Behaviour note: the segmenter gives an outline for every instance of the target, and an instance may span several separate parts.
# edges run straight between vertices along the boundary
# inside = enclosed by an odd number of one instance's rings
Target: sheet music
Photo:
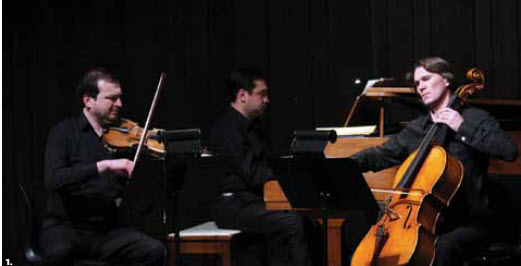
[[[376,125],[371,125],[367,126],[361,126],[339,127],[319,127],[315,129],[321,131],[326,131],[333,130],[336,132],[337,136],[352,136],[361,135],[366,136],[374,133],[376,129]]]

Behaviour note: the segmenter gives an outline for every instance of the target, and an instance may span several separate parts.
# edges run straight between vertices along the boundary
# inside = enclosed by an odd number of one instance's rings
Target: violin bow
[[[154,111],[157,103],[158,97],[159,94],[164,84],[164,80],[166,76],[166,75],[163,71],[160,76],[159,82],[152,102],[148,115],[145,125],[142,132],[135,156],[133,162],[135,166],[136,163],[139,159],[142,148],[146,138],[148,137],[148,130],[150,122],[153,116]]]

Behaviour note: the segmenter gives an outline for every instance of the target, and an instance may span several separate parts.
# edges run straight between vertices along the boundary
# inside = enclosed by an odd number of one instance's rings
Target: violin
[[[127,151],[133,151],[138,145],[144,131],[137,123],[127,119],[122,119],[120,125],[109,127],[103,136],[105,146],[110,152]],[[165,144],[157,139],[163,130],[154,128],[147,131],[147,137],[146,135],[144,144],[147,153],[153,157],[160,159],[164,159],[165,155]]]

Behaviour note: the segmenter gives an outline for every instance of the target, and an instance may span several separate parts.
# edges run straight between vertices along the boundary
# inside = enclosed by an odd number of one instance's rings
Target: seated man
[[[214,219],[219,227],[236,229],[262,236],[268,242],[268,259],[271,265],[296,265],[303,266],[311,264],[306,237],[305,237],[302,217],[292,211],[277,211],[267,210],[263,198],[263,184],[274,175],[267,163],[268,151],[265,141],[265,135],[261,128],[260,117],[269,101],[267,82],[265,76],[255,69],[238,69],[230,75],[231,102],[227,111],[219,118],[215,122],[211,129],[210,140],[212,150],[218,154],[232,156],[236,161],[236,167],[228,172],[221,184],[219,201],[216,205]],[[256,254],[248,254],[249,262],[243,261],[240,265],[261,265],[264,256]]]
[[[43,223],[39,238],[39,243],[45,257],[55,265],[71,265],[72,260],[79,258],[97,258],[113,262],[135,265],[163,266],[166,254],[163,244],[155,239],[131,228],[117,227],[117,212],[120,199],[133,170],[133,161],[114,158],[105,149],[102,137],[105,128],[118,119],[122,105],[121,97],[122,91],[119,81],[103,70],[91,70],[85,75],[78,88],[79,96],[84,106],[82,112],[77,116],[69,118],[55,126],[49,134],[45,158],[45,181],[48,191],[47,216]]]
[[[454,94],[451,90],[453,83],[454,75],[448,62],[438,57],[421,59],[414,65],[414,80],[417,91],[425,105],[429,108],[429,112],[408,123],[406,127],[381,146],[367,149],[352,156],[360,165],[362,171],[378,171],[402,163],[410,154],[416,150],[432,124],[439,123],[447,125],[448,129],[444,136],[436,139],[450,155],[462,162],[464,171],[463,181],[447,209],[443,212],[436,230],[439,235],[435,248],[434,265],[463,265],[466,260],[474,257],[488,246],[487,226],[490,212],[488,207],[487,190],[488,181],[487,176],[488,161],[490,156],[510,161],[515,160],[518,151],[515,144],[501,129],[498,122],[486,112],[471,106],[464,106],[458,110],[452,109],[449,103]]]

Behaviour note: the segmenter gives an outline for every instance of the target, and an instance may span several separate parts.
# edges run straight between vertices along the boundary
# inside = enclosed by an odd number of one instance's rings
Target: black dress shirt
[[[220,191],[225,192],[250,191],[261,196],[264,183],[272,176],[272,172],[267,163],[268,155],[268,149],[265,140],[265,135],[262,131],[259,118],[251,121],[246,118],[232,107],[228,108],[227,112],[215,121],[211,129],[210,136],[210,143],[212,151],[220,155],[232,156],[236,161],[235,168],[226,175],[222,183]]]
[[[484,110],[466,106],[460,113],[464,119],[457,133],[449,129],[444,146],[450,155],[461,161],[464,167],[464,178],[460,187],[448,210],[452,219],[460,223],[471,218],[489,215],[487,191],[487,170],[490,156],[501,159],[512,161],[517,157],[517,148],[514,142],[501,130],[498,122]],[[367,149],[352,156],[359,164],[363,172],[370,170],[377,171],[397,165],[403,162],[411,153],[417,149],[433,122],[429,114],[425,114],[408,123],[404,129],[381,146]]]
[[[45,181],[48,192],[47,213],[47,218],[44,222],[44,227],[57,223],[71,223],[78,227],[99,228],[106,228],[114,225],[117,215],[117,207],[114,200],[121,196],[126,183],[126,178],[121,175],[112,172],[98,173],[97,162],[106,159],[113,159],[104,147],[102,138],[97,135],[85,116],[82,112],[79,116],[67,119],[54,127],[49,134],[45,158]]]

